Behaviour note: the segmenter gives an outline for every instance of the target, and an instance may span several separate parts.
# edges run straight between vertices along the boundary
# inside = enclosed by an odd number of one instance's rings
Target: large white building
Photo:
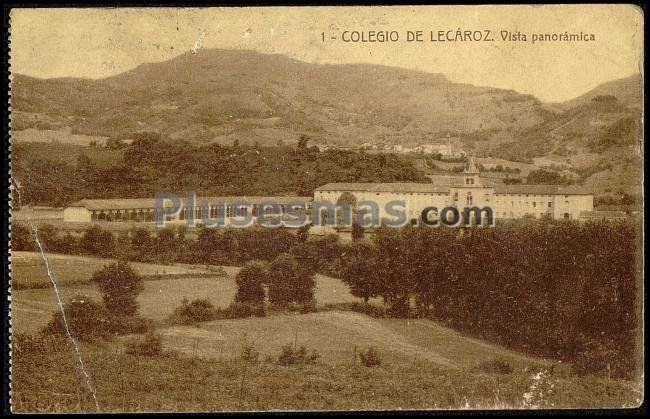
[[[585,215],[593,214],[593,194],[576,186],[504,184],[499,181],[482,178],[474,162],[471,158],[468,166],[462,174],[450,176],[433,176],[431,183],[330,183],[317,188],[313,197],[209,197],[197,198],[194,218],[197,223],[201,223],[201,202],[208,202],[209,218],[216,218],[219,205],[224,205],[224,215],[227,220],[240,215],[240,205],[244,203],[252,217],[258,217],[260,204],[271,203],[279,206],[282,214],[286,214],[287,206],[300,202],[305,204],[307,215],[311,216],[311,206],[323,201],[334,205],[343,198],[353,198],[354,202],[371,201],[378,205],[380,219],[393,216],[385,211],[386,203],[398,201],[403,202],[407,220],[420,219],[424,209],[434,207],[440,211],[448,207],[454,207],[461,213],[466,207],[491,208],[494,219],[531,218],[549,217],[555,219],[585,219]],[[156,199],[83,199],[64,209],[64,221],[73,222],[118,221],[152,222],[156,220]],[[182,209],[175,217],[165,217],[167,221],[185,221],[188,217],[188,204],[182,199]],[[167,207],[173,204],[169,201],[164,201]]]
[[[348,197],[353,196],[355,201],[372,201],[378,204],[381,218],[390,216],[383,210],[390,201],[404,201],[408,219],[419,219],[424,208],[435,207],[439,210],[448,207],[456,207],[459,211],[473,207],[491,207],[495,219],[521,218],[525,217],[540,218],[545,216],[556,219],[578,219],[583,211],[593,211],[593,194],[575,186],[510,184],[505,184],[482,178],[473,160],[470,159],[469,165],[461,175],[432,177],[432,183],[330,183],[316,189],[313,202],[324,201],[336,201],[344,196]]]

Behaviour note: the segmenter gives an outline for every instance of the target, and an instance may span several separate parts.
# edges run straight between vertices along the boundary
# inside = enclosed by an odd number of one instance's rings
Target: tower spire
[[[467,166],[463,172],[464,180],[464,186],[472,186],[479,185],[480,181],[479,176],[480,176],[480,172],[474,160],[473,156],[470,156]]]
[[[470,156],[469,159],[468,164],[465,170],[464,169],[464,173],[471,174],[479,174],[480,172],[478,168],[475,163],[473,156]]]

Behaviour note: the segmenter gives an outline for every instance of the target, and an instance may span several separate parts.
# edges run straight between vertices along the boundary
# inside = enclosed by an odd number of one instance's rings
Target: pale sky
[[[16,9],[11,11],[11,65],[14,72],[42,78],[69,77],[103,78],[129,70],[143,63],[167,60],[195,48],[249,49],[265,53],[277,53],[310,63],[368,63],[395,66],[442,74],[452,81],[510,89],[533,95],[545,101],[561,101],[573,98],[604,82],[640,73],[643,60],[643,15],[637,7],[621,5],[595,5],[563,6],[467,6],[367,7],[180,8],[64,9]],[[430,42],[430,31],[455,31],[490,30],[496,42]],[[346,43],[341,40],[342,31],[398,31],[400,40],[392,43]],[[591,42],[531,42],[534,33],[593,33],[596,40]],[[503,42],[500,31],[523,32],[527,37],[526,42]],[[406,42],[406,33],[422,30],[425,42]],[[321,38],[321,32],[327,33],[325,43]],[[334,34],[336,40],[327,39]]]

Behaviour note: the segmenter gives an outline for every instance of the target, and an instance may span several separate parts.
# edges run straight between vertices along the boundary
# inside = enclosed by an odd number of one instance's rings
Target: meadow
[[[505,374],[477,370],[448,368],[425,360],[412,359],[408,362],[385,361],[379,367],[367,368],[357,362],[332,362],[321,360],[309,365],[281,366],[274,357],[250,362],[238,358],[206,359],[199,356],[184,356],[172,353],[156,357],[132,356],[119,352],[119,341],[101,346],[83,346],[85,367],[90,373],[100,412],[200,412],[272,410],[487,409],[587,408],[628,407],[638,406],[642,400],[641,388],[622,381],[573,376],[558,368],[551,369],[532,362]],[[96,412],[97,408],[90,393],[84,390],[79,375],[70,372],[75,370],[74,360],[64,343],[42,352],[20,353],[14,363],[12,386],[12,404],[14,412]]]
[[[240,268],[226,266],[220,267],[201,265],[187,265],[181,264],[163,265],[132,262],[131,266],[145,279],[145,289],[138,297],[140,312],[144,317],[159,321],[166,319],[185,297],[191,300],[199,298],[208,298],[216,307],[225,307],[231,303],[236,291],[234,277]],[[49,321],[53,312],[57,309],[56,296],[53,291],[41,255],[34,252],[12,252],[12,326],[16,332],[35,333]],[[89,283],[92,273],[115,261],[111,259],[54,254],[48,254],[48,261],[58,285],[63,301],[67,301],[77,294],[83,294],[100,300],[100,296],[94,284]],[[361,301],[349,294],[348,288],[341,281],[321,275],[317,275],[316,297],[320,304]]]
[[[257,348],[262,359],[271,357],[280,352],[282,346],[289,344],[317,349],[325,363],[352,363],[357,353],[363,349],[371,347],[381,348],[383,360],[393,364],[405,364],[425,362],[440,368],[459,369],[471,369],[490,359],[503,359],[511,365],[523,368],[531,363],[533,359],[503,348],[470,338],[429,320],[419,319],[404,319],[374,318],[361,313],[338,311],[326,311],[306,314],[282,314],[259,318],[250,318],[214,321],[201,324],[197,327],[181,326],[167,327],[160,329],[165,347],[178,352],[207,359],[232,359],[240,356],[243,346],[249,344]],[[554,363],[546,360],[536,359],[537,364],[549,366]]]
[[[66,145],[89,146],[93,144],[100,146],[105,146],[108,137],[83,135],[84,134],[73,134],[70,129],[48,130],[43,130],[31,128],[21,130],[14,130],[12,133],[12,140],[19,143],[41,143],[57,145]]]
[[[67,255],[47,253],[48,264],[58,284],[64,286],[89,284],[92,274],[110,263],[115,263],[114,259]],[[14,251],[11,256],[12,276],[12,288],[20,289],[51,288],[51,283],[46,270],[44,261],[40,253],[34,252]],[[221,276],[225,275],[224,269],[200,265],[176,264],[164,265],[133,262],[131,265],[137,273],[147,279],[163,277],[196,276]]]
[[[81,353],[95,389],[100,410],[104,412],[184,411],[368,409],[470,409],[493,408],[604,407],[633,407],[642,400],[640,383],[602,377],[573,375],[570,365],[526,355],[458,332],[429,319],[378,318],[337,308],[360,300],[349,293],[348,287],[339,280],[322,275],[316,275],[318,312],[303,314],[287,312],[260,317],[219,320],[188,326],[172,326],[165,320],[183,299],[208,298],[218,307],[226,307],[233,299],[236,289],[234,278],[239,268],[222,266],[224,276],[200,277],[216,268],[197,265],[161,265],[133,263],[133,268],[146,277],[144,290],[138,297],[141,315],[154,321],[156,332],[161,335],[164,352],[157,356],[130,355],[124,351],[133,336],[123,336],[109,342],[81,343]],[[56,339],[33,350],[13,349],[12,402],[14,412],[93,412],[96,407],[80,378],[68,342]],[[48,322],[56,308],[52,289],[35,287],[12,292],[12,333],[34,335]],[[96,287],[87,280],[93,272],[112,260],[49,254],[49,259],[59,278],[64,301],[80,292],[100,300]],[[38,253],[15,252],[12,259],[14,276],[34,285],[46,280]],[[278,356],[286,344],[317,351],[319,358],[313,363],[287,366],[279,365]],[[380,353],[381,365],[369,368],[360,363],[360,353],[374,347]],[[259,354],[253,361],[242,360],[242,353],[247,346]],[[494,369],[494,364],[507,366],[506,370]]]

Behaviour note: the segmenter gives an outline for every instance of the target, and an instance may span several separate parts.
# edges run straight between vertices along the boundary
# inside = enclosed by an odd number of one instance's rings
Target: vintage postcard
[[[643,112],[644,10],[634,5],[131,8],[15,8],[10,11],[10,227],[10,404],[14,413],[562,409],[635,409],[644,404],[643,289]]]

